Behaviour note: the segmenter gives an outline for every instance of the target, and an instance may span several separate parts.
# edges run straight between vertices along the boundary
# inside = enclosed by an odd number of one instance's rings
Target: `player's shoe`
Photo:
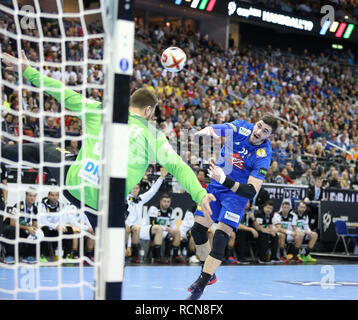
[[[161,265],[170,263],[169,262],[168,259],[162,258],[153,258],[153,264],[157,264]]]
[[[13,256],[6,256],[3,261],[4,261],[5,264],[14,264],[15,262],[15,260]]]
[[[189,264],[199,264],[200,262],[200,260],[196,257],[198,256],[194,255],[190,257],[188,261]]]
[[[207,285],[211,285],[217,282],[217,278],[215,273],[214,273],[207,284]],[[195,281],[188,289],[189,292],[192,292],[195,287]]]
[[[291,260],[293,262],[299,263],[303,263],[304,260],[303,259],[301,255],[299,253],[296,257],[295,255]]]
[[[303,262],[315,263],[318,261],[309,254],[303,257]]]
[[[36,264],[36,259],[34,257],[30,256],[26,257],[23,257],[21,261],[22,262],[29,264]]]
[[[234,257],[230,256],[225,262],[225,263],[230,265],[234,264],[235,265],[239,264],[239,263]]]
[[[190,291],[190,295],[185,299],[187,300],[199,300],[203,293],[204,289],[202,289],[198,287],[194,286],[196,287],[193,287],[192,291]],[[194,285],[193,283],[192,287]]]
[[[49,262],[47,258],[43,255],[41,255],[40,260],[41,263],[48,263]]]
[[[251,264],[251,261],[245,258],[241,258],[243,259],[237,260],[238,264],[243,265],[247,265]]]
[[[136,264],[140,264],[140,260],[138,256],[133,256],[131,257],[130,258],[130,262]]]
[[[179,256],[172,257],[172,263],[177,264],[185,264],[186,262],[182,256],[178,255]]]
[[[217,282],[217,278],[215,272],[210,279],[208,283],[208,285],[209,285],[213,284]]]
[[[269,264],[273,264],[274,263],[270,261],[272,260],[262,260],[258,259],[258,263],[261,264],[267,264],[265,265]]]
[[[281,264],[284,262],[280,259],[276,259],[278,258],[274,259],[271,259],[271,262],[274,264]]]
[[[284,263],[288,264],[290,261],[289,259],[285,257],[281,257],[280,260],[283,264]]]

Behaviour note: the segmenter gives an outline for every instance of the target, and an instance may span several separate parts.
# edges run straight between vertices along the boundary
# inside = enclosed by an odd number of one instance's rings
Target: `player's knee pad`
[[[195,222],[191,230],[191,233],[193,238],[196,245],[200,245],[205,244],[208,240],[208,236],[207,231],[208,233],[208,228],[196,222]]]
[[[214,258],[221,261],[224,258],[226,246],[227,246],[229,238],[229,235],[225,232],[219,229],[218,228],[215,232],[213,239],[212,249],[209,255]]]

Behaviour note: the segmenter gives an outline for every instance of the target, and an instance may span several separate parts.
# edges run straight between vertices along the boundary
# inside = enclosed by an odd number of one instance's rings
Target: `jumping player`
[[[226,142],[221,151],[217,165],[211,164],[209,174],[213,180],[207,187],[207,191],[215,196],[216,200],[210,204],[213,212],[210,220],[205,217],[199,207],[195,213],[195,221],[192,232],[199,258],[203,263],[202,271],[199,277],[188,289],[191,293],[187,300],[195,300],[200,298],[207,284],[214,282],[215,272],[222,262],[231,232],[237,230],[247,202],[255,197],[259,191],[270,166],[272,150],[268,139],[276,131],[277,121],[272,115],[264,115],[255,125],[243,120],[237,120],[231,123],[209,126],[196,133],[202,136],[207,135],[217,137],[226,135]],[[207,236],[207,231],[213,222],[218,222],[218,226],[215,232],[211,249]]]

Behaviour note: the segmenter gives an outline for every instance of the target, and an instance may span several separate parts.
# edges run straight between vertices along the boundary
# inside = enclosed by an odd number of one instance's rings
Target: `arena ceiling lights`
[[[334,21],[334,22],[327,21],[321,26],[321,21],[317,18],[301,18],[297,16],[288,15],[284,12],[272,11],[267,10],[262,7],[254,6],[246,2],[235,1],[233,0],[228,2],[227,7],[227,13],[229,17],[236,17],[258,23],[270,24],[276,27],[281,26],[287,28],[287,30],[304,32],[308,34],[335,39],[348,39],[355,42],[358,42],[358,31],[357,33],[358,26],[351,23]]]
[[[217,0],[175,0],[175,2],[174,2],[176,5],[189,4],[191,8],[196,9],[203,10],[211,12],[214,8]]]
[[[239,6],[235,1],[228,2],[228,15],[231,16],[236,14],[238,16],[248,18],[253,17],[251,18],[259,19],[264,22],[269,23],[276,24],[304,31],[312,31],[314,27],[314,22],[310,20],[301,19],[299,18],[290,16],[261,9],[255,8],[251,6],[247,8]]]

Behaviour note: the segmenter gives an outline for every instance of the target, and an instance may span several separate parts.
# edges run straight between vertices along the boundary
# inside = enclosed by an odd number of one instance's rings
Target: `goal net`
[[[62,0],[44,1],[36,0],[30,1],[10,0],[0,2],[1,77],[0,78],[1,96],[0,100],[2,120],[1,140],[0,271],[0,299],[83,299],[104,298],[99,285],[103,264],[103,229],[106,223],[104,203],[110,199],[103,193],[105,179],[102,169],[106,167],[104,152],[108,139],[105,129],[111,109],[111,98],[108,94],[109,82],[106,72],[110,60],[108,35],[105,31],[103,8],[100,1],[70,1]]]

